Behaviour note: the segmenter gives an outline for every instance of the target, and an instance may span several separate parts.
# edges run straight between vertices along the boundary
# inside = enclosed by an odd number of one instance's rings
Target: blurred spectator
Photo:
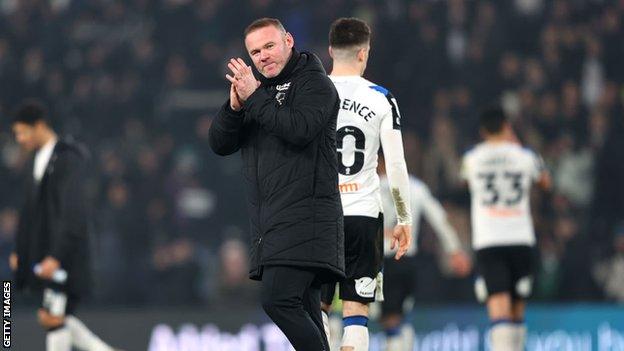
[[[170,242],[161,244],[156,247],[153,253],[152,259],[152,263],[155,273],[148,292],[152,303],[173,305],[188,304],[195,304],[199,302],[199,268],[195,259],[196,250],[190,240],[186,238],[181,238]]]
[[[613,255],[607,259],[600,262],[595,266],[593,272],[597,280],[603,288],[607,297],[620,303],[624,303],[624,222],[621,222],[615,232],[613,242]]]
[[[14,238],[17,227],[18,217],[17,213],[14,209],[8,208],[4,208],[0,210],[0,255],[4,260],[0,262],[0,275],[5,280],[11,279],[14,273],[10,270],[8,259],[6,259],[14,249]]]
[[[248,262],[247,245],[238,239],[226,239],[222,244],[219,250],[219,267],[217,291],[215,298],[218,304],[225,304],[233,307],[242,304],[249,306],[253,306],[258,300],[259,293],[257,285],[252,283],[248,278],[249,267]]]

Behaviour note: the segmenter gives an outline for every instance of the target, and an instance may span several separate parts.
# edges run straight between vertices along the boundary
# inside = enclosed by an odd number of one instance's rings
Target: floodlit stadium
[[[21,351],[294,351],[267,301],[266,277],[271,267],[293,267],[316,274],[308,289],[345,267],[363,257],[348,252],[355,228],[328,199],[341,196],[345,217],[370,216],[386,248],[378,247],[385,269],[371,277],[351,277],[355,297],[387,301],[370,303],[365,317],[351,311],[336,291],[327,321],[329,338],[305,305],[303,309],[333,351],[614,351],[624,348],[624,0],[317,0],[0,0],[0,271],[3,281],[3,348]],[[354,44],[329,29],[341,17],[356,17],[368,24],[371,38]],[[251,23],[266,16],[280,20],[288,34],[271,25],[283,39],[266,44]],[[398,222],[415,241],[395,263],[390,245]],[[310,82],[296,82],[314,74],[325,84],[300,114],[294,94],[312,91]],[[339,234],[284,259],[284,251],[319,239],[328,221]],[[342,79],[338,64],[357,61],[364,77]],[[326,72],[298,73],[300,56],[314,62],[313,52]],[[274,274],[273,296],[284,291],[295,276]],[[344,121],[348,112],[365,124],[379,123],[369,130]],[[332,122],[302,122],[320,109]],[[271,49],[287,47],[285,62],[274,59]],[[318,194],[328,182],[336,182],[329,193]],[[309,177],[316,179],[309,188],[297,187]],[[358,335],[345,331],[354,325],[361,327]],[[80,163],[81,175],[74,174],[73,161]],[[72,290],[78,274],[83,276],[76,291]],[[357,176],[367,165],[370,177]],[[310,149],[329,130],[329,138]],[[365,211],[353,212],[350,200]],[[325,254],[337,263],[326,265]]]

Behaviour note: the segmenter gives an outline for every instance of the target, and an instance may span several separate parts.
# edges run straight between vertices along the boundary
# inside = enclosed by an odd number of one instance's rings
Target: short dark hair
[[[247,26],[244,32],[245,37],[250,33],[258,29],[270,26],[274,26],[279,30],[285,33],[286,31],[284,27],[280,21],[275,18],[271,18],[266,17],[257,19]]]
[[[22,123],[33,126],[39,122],[43,122],[49,125],[48,111],[44,104],[40,101],[35,99],[27,99],[22,102],[15,110],[13,114],[13,124],[18,123]]]
[[[506,114],[501,106],[496,105],[487,108],[481,113],[480,120],[480,126],[483,130],[489,134],[497,134],[501,132],[505,124],[508,120]]]
[[[352,18],[343,18],[338,19],[331,24],[329,35],[329,43],[333,48],[342,49],[369,43],[371,36],[371,30],[367,23],[360,19],[351,17]]]

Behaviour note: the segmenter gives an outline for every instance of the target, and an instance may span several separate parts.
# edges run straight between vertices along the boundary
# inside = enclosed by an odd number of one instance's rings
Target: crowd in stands
[[[371,58],[365,76],[389,89],[396,96],[403,119],[403,135],[410,172],[424,180],[442,201],[467,248],[470,242],[468,195],[458,175],[462,154],[479,140],[477,115],[485,106],[502,102],[522,143],[542,155],[554,179],[554,191],[534,196],[534,216],[541,260],[534,297],[543,300],[624,300],[624,104],[624,1],[504,0],[500,1],[248,0],[0,0],[0,257],[1,276],[10,277],[7,258],[13,244],[26,157],[12,140],[10,111],[25,97],[39,98],[48,105],[55,129],[87,144],[91,151],[95,284],[93,299],[102,303],[132,305],[167,303],[238,303],[255,299],[254,283],[246,279],[248,225],[238,155],[221,159],[212,153],[207,141],[212,118],[227,97],[226,60],[239,56],[249,62],[242,41],[243,28],[257,17],[279,17],[294,36],[296,47],[318,53],[329,72],[331,68],[327,48],[328,25],[339,16],[355,16],[369,21],[373,31]],[[418,290],[421,301],[473,301],[472,280],[451,278],[436,257],[440,247],[426,225],[421,239],[420,278],[430,281]]]

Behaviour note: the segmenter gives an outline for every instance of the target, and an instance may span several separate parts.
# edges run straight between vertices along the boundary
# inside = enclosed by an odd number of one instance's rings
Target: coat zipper
[[[258,236],[256,256],[256,266],[259,271],[260,269],[262,253],[262,238],[263,234],[262,217],[262,195],[260,190],[259,173],[259,168],[258,137],[260,136],[258,135],[255,140],[256,147],[254,148],[256,165],[256,186],[258,194],[258,232],[259,230]],[[257,130],[259,135],[261,130]]]

